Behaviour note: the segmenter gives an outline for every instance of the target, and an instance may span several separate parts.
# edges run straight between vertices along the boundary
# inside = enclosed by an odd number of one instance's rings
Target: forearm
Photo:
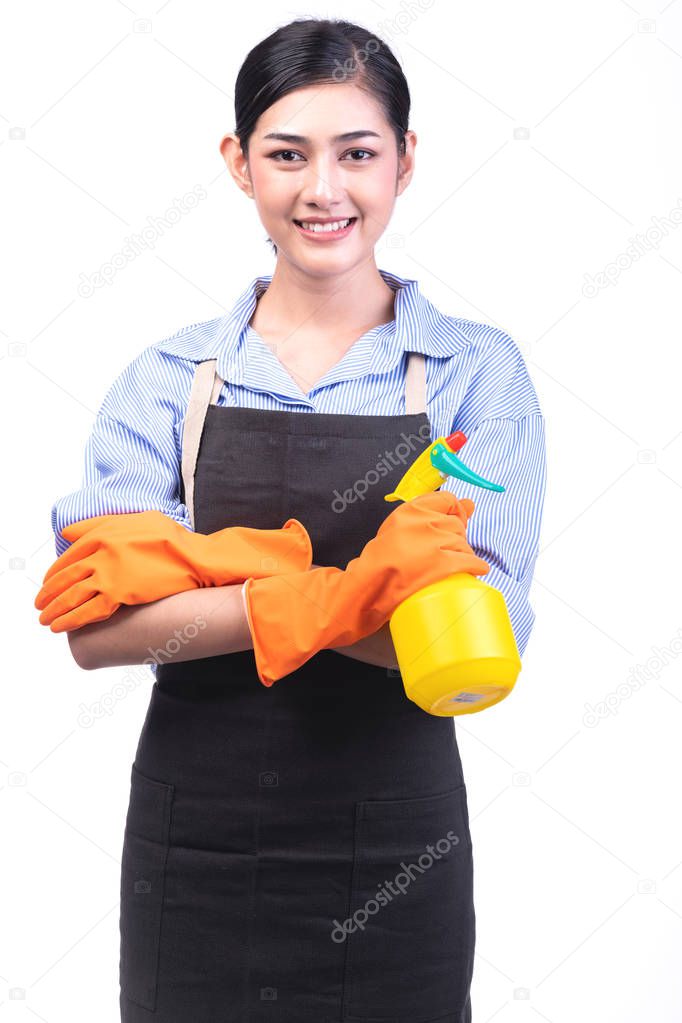
[[[397,658],[388,622],[376,632],[347,647],[338,647],[332,648],[337,652],[373,665],[389,668],[398,669]]]
[[[87,670],[106,667],[145,663],[152,659],[160,663],[179,662],[220,655],[254,648],[241,595],[242,583],[227,586],[196,588],[147,604],[120,607],[109,619],[93,623],[67,633],[71,651],[79,666]],[[349,646],[330,648],[341,654],[376,666],[398,668],[397,661],[389,627],[387,622],[381,629]]]
[[[377,666],[398,669],[398,664],[388,622],[377,631],[351,645],[343,647],[331,647],[335,652]],[[311,569],[320,567],[312,563]]]
[[[120,607],[109,619],[89,624],[67,633],[72,655],[82,668],[91,669],[156,661],[160,663],[179,662],[251,649],[253,644],[241,595],[242,583],[219,587],[194,588],[147,604]]]

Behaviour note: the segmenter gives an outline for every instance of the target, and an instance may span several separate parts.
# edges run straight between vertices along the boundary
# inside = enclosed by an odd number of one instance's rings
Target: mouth
[[[346,237],[350,234],[358,217],[351,217],[324,224],[314,223],[293,219],[298,231],[303,236],[318,241],[328,241],[335,240]]]

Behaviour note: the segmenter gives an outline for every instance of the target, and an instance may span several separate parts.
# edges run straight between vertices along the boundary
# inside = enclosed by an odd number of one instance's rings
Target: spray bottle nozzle
[[[422,451],[403,476],[395,490],[383,498],[388,501],[408,500],[425,493],[437,490],[442,484],[446,476],[452,476],[470,484],[499,492],[504,492],[504,487],[485,479],[466,466],[454,453],[462,448],[468,438],[460,431],[456,431],[448,436],[439,438]]]
[[[483,488],[503,493],[505,487],[487,480],[467,467],[457,456],[442,443],[437,441],[432,448],[430,454],[431,463],[441,473],[455,477],[461,480]]]

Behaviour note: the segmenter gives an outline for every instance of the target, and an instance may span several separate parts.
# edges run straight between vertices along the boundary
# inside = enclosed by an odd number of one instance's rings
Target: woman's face
[[[222,140],[220,149],[237,184],[255,200],[263,226],[283,257],[307,271],[340,272],[371,256],[376,243],[388,225],[396,198],[408,184],[412,174],[416,136],[411,130],[406,133],[406,154],[399,157],[394,133],[377,101],[355,85],[347,83],[311,86],[293,91],[272,105],[261,115],[250,138],[248,163],[243,157],[237,136],[231,133]],[[350,229],[315,235],[297,225],[296,221],[342,221],[355,217]],[[353,138],[335,139],[353,132]]]

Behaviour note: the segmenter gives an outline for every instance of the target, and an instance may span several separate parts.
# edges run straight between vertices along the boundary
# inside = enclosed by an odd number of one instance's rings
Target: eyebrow
[[[309,143],[311,140],[307,137],[301,135],[279,132],[272,132],[263,136],[263,140],[270,139],[286,142],[302,144]],[[372,137],[381,138],[380,134],[374,131],[368,130],[357,130],[333,137],[328,141],[335,142],[342,142],[349,141],[365,137]]]

